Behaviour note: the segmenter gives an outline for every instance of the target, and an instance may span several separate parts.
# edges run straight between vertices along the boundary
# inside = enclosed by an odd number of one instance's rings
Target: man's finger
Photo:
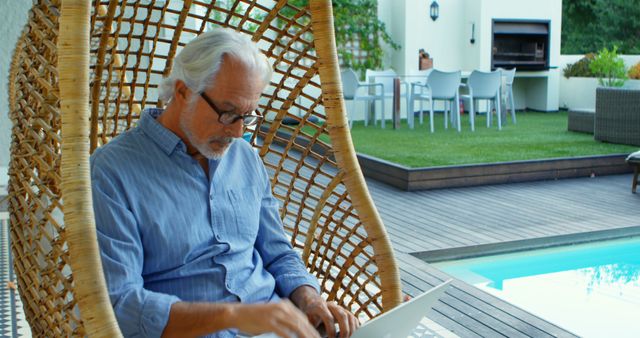
[[[358,319],[355,315],[351,314],[350,315],[350,325],[352,330],[351,333],[354,334],[360,326],[359,320]]]
[[[321,319],[326,331],[327,337],[332,338],[336,336],[335,327],[335,322],[332,314],[327,305],[327,303],[324,303],[323,306],[319,307],[319,311],[318,315]]]
[[[306,316],[296,308],[292,306],[291,308],[278,319],[278,328],[280,328],[284,335],[283,337],[315,337],[320,338],[319,334],[311,324]]]
[[[336,321],[337,320],[340,331],[340,337],[343,338],[349,337],[352,333],[350,326],[349,320],[349,316],[345,310],[339,306],[334,302],[331,302],[328,306],[329,310],[332,314]]]

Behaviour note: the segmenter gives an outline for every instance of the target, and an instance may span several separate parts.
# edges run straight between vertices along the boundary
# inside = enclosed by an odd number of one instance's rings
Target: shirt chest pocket
[[[232,226],[229,228],[239,234],[253,238],[255,238],[258,232],[260,219],[260,208],[262,196],[255,187],[246,187],[236,189],[228,190],[227,193],[231,206],[233,210],[232,215]]]

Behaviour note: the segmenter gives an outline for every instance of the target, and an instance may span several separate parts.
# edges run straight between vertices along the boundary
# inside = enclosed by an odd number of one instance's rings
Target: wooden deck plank
[[[508,185],[415,192],[407,192],[369,181],[369,187],[373,198],[389,230],[393,242],[405,242],[407,237],[406,232],[407,228],[427,238],[425,250],[447,246],[456,247],[463,243],[481,244],[496,241],[506,241],[606,229],[635,225],[639,225],[640,213],[633,205],[639,201],[628,192],[629,175],[619,175],[622,177],[610,176],[593,179],[575,179],[562,181],[537,182]],[[486,204],[497,196],[502,196],[507,202]],[[423,230],[414,228],[421,225],[416,220],[423,220]],[[560,183],[562,189],[553,188],[553,184]],[[461,205],[467,205],[469,210],[459,210]],[[593,191],[598,191],[599,197],[593,197]],[[433,241],[440,242],[433,247]],[[612,181],[618,184],[608,184]]]
[[[436,306],[442,316],[452,315],[456,318],[448,318],[476,333],[478,324],[477,319],[484,325],[488,325],[493,328],[497,328],[500,333],[512,337],[528,336],[532,337],[555,336],[573,337],[575,336],[554,325],[538,318],[523,310],[518,308],[463,282],[454,279],[452,286],[447,292],[449,296],[455,298]],[[447,279],[453,278],[431,266],[407,254],[399,254],[399,260],[403,284],[410,284],[413,292],[421,288],[420,284],[427,290]],[[454,307],[455,311],[440,308],[444,306]],[[461,313],[472,318],[463,319]],[[439,323],[446,327],[445,320]]]
[[[410,198],[402,197],[407,192],[395,191],[397,193],[393,197],[397,200],[407,199],[402,202],[403,208],[393,204],[393,201],[385,200],[386,204],[383,206],[375,196],[374,199],[380,210],[391,208],[397,213],[402,221],[408,223],[416,223],[430,233],[436,232],[439,235],[455,233],[457,235],[452,239],[459,244],[470,243],[478,243],[483,241],[475,238],[478,233],[474,230],[466,227],[469,221],[468,217],[463,217],[460,212],[453,210],[436,197],[432,198],[427,198],[417,195]],[[500,239],[495,237],[487,238],[491,233],[486,233],[481,235],[485,240]],[[414,216],[411,220],[404,220],[406,214]],[[432,222],[438,225],[433,227],[429,226],[425,226],[425,222],[431,224]],[[468,236],[461,236],[461,231],[465,231]],[[425,218],[425,209],[430,209],[426,214],[429,218]],[[440,241],[447,242],[446,237]],[[416,202],[419,200],[425,201],[423,203]],[[389,195],[389,190],[384,192]],[[390,225],[395,227],[395,224]]]

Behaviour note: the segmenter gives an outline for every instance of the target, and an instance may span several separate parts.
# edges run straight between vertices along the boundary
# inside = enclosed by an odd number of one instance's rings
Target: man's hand
[[[335,323],[337,322],[340,333],[340,338],[346,338],[351,336],[360,325],[356,317],[349,311],[341,307],[336,302],[327,302],[312,288],[308,286],[301,286],[294,291],[291,296],[292,301],[306,314],[312,324],[317,327],[321,323],[323,323],[328,337],[332,338],[336,336],[335,329]]]
[[[319,334],[301,311],[297,308],[288,300],[283,300],[278,303],[256,304],[238,304],[233,307],[230,314],[230,323],[232,327],[238,328],[241,332],[256,335],[269,332],[272,332],[283,338],[320,338]]]

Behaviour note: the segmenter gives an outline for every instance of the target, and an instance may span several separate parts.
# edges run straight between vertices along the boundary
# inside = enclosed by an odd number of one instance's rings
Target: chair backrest
[[[492,72],[485,72],[474,70],[470,75],[467,82],[469,86],[473,91],[474,98],[492,98],[497,96],[500,88],[502,79],[501,76],[501,71],[497,70]]]
[[[119,336],[106,291],[95,234],[88,167],[88,153],[136,124],[142,108],[162,106],[157,91],[160,80],[170,72],[175,55],[186,42],[211,27],[229,27],[250,35],[273,65],[274,75],[259,103],[259,109],[266,117],[252,132],[252,143],[263,160],[271,179],[274,195],[282,202],[281,217],[292,244],[300,252],[310,272],[318,277],[324,296],[349,308],[364,321],[401,303],[401,289],[397,267],[387,234],[370,197],[352,146],[340,82],[332,19],[331,0],[314,0],[303,10],[293,6],[286,0],[272,1],[132,1],[106,0],[90,2],[82,0],[36,0],[31,11],[30,20],[17,45],[10,72],[10,116],[13,122],[9,190],[11,242],[17,281],[27,319],[35,336]],[[282,124],[286,116],[301,122],[294,126]]]
[[[454,99],[458,91],[461,81],[461,71],[446,72],[434,69],[427,75],[427,83],[431,90],[431,94],[434,99]]]
[[[367,69],[365,75],[367,83],[382,83],[383,85],[385,95],[389,96],[393,95],[393,83],[394,79],[397,75],[395,71],[391,69],[386,70],[378,71]],[[376,92],[380,90],[376,88]]]
[[[498,71],[499,69],[502,73],[503,78],[504,77],[505,84],[508,86],[510,86],[513,84],[515,76],[516,70],[516,68],[508,69],[499,68]]]
[[[410,82],[419,82],[422,84],[426,84],[427,79],[429,75],[433,70],[433,68],[428,68],[430,69],[416,71],[408,80]]]
[[[359,86],[358,76],[353,69],[349,68],[341,71],[341,78],[343,89],[343,95],[344,99],[348,99],[349,100],[353,99]]]

